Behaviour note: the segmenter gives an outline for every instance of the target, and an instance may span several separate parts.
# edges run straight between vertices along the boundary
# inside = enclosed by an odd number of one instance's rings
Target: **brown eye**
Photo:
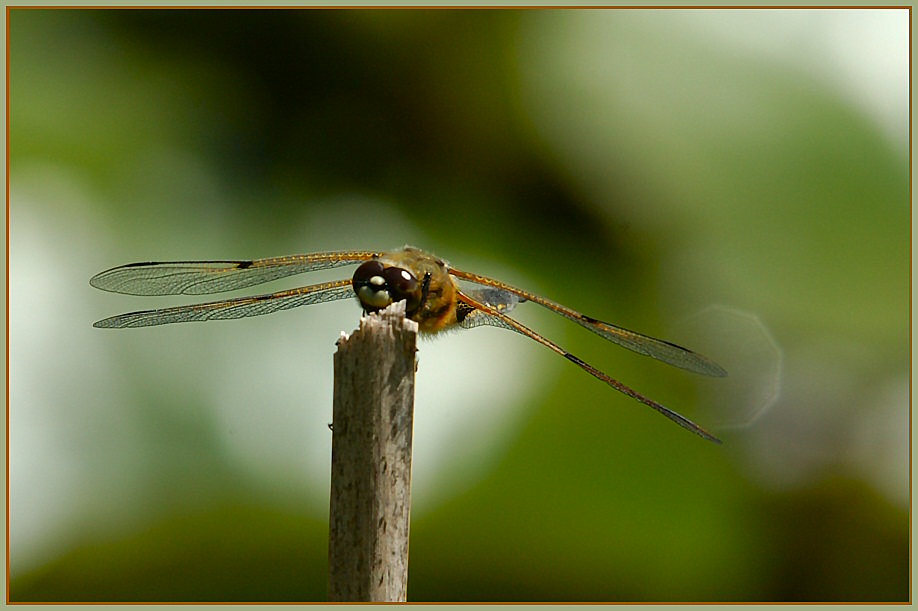
[[[402,268],[390,267],[383,271],[382,276],[385,280],[393,303],[405,299],[408,301],[409,310],[418,290],[419,284],[415,276],[408,271]]]
[[[371,260],[360,265],[355,271],[352,282],[355,287],[355,291],[358,284],[364,285],[370,282],[371,278],[377,276],[382,278],[384,267],[379,261]]]
[[[394,267],[386,267],[378,261],[374,260],[363,263],[357,268],[352,279],[352,286],[365,311],[370,312],[375,312],[384,308],[394,302],[405,300],[409,312],[417,308],[421,298],[420,284],[415,276],[410,272],[402,268]]]

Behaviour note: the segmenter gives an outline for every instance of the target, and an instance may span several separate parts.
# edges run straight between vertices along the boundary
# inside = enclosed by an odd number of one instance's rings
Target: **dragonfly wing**
[[[584,315],[558,303],[487,277],[451,268],[450,273],[462,280],[516,295],[520,301],[531,301],[567,318],[607,340],[640,354],[648,356],[677,367],[700,374],[718,377],[727,376],[726,371],[713,361],[702,355],[678,345],[625,329]]]
[[[463,320],[457,324],[462,328],[469,329],[485,325],[498,327],[522,333],[518,329],[504,321],[503,318],[488,314],[478,308],[467,314]]]
[[[490,325],[510,329],[528,337],[547,347],[572,362],[598,379],[626,395],[652,408],[684,428],[710,441],[721,444],[719,439],[695,423],[661,404],[641,394],[624,384],[612,378],[556,344],[538,334],[519,322],[485,304],[480,303],[460,292],[459,300],[472,309],[459,324],[462,328],[472,328],[483,325]]]
[[[154,296],[188,294],[192,295],[217,293],[243,288],[302,273],[337,267],[371,259],[378,253],[364,251],[344,251],[296,255],[241,261],[202,261],[137,263],[116,267],[96,275],[89,281],[92,286],[106,291],[136,295]]]
[[[121,328],[150,326],[184,322],[230,319],[263,315],[291,308],[353,297],[354,293],[349,279],[341,280],[262,295],[198,304],[135,312],[115,316],[98,321],[93,326],[99,328]]]
[[[460,281],[460,288],[462,293],[476,301],[490,306],[500,312],[511,312],[517,305],[526,300],[511,292],[499,288],[475,284],[465,281]],[[481,324],[493,324],[491,323],[478,323]]]
[[[615,325],[587,317],[582,314],[575,318],[569,317],[575,322],[606,339],[640,354],[646,355],[671,365],[700,374],[716,377],[723,377],[728,374],[720,365],[700,354],[675,344],[622,328]]]

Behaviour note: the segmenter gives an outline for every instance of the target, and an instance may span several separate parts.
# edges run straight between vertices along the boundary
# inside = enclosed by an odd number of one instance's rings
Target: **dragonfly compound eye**
[[[395,302],[406,300],[408,312],[416,309],[420,300],[420,284],[415,276],[410,272],[402,268],[394,267],[385,267],[379,261],[373,260],[365,263],[358,267],[354,274],[352,281],[353,288],[365,311],[370,312],[376,312]]]
[[[374,312],[386,307],[392,302],[384,276],[385,268],[380,262],[373,260],[364,263],[357,268],[352,279],[352,286],[365,311]]]
[[[386,282],[392,303],[397,301],[406,300],[406,308],[409,313],[417,308],[420,300],[420,284],[417,279],[412,273],[405,269],[396,267],[389,267],[384,270],[382,275]]]

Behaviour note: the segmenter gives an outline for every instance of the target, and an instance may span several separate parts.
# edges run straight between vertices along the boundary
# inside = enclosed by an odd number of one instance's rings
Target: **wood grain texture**
[[[405,302],[400,302],[374,315],[362,317],[359,329],[348,338],[342,334],[334,360],[334,397],[330,513],[328,599],[334,602],[403,602],[407,600],[408,554],[413,415],[417,324],[405,318]]]

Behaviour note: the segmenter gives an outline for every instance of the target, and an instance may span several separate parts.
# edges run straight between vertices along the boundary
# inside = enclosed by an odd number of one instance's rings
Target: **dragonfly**
[[[435,255],[410,246],[388,251],[335,251],[248,260],[145,262],[122,265],[100,273],[91,278],[90,285],[106,291],[140,296],[205,295],[241,289],[303,273],[359,264],[352,277],[259,295],[120,314],[93,323],[96,328],[131,328],[188,322],[243,318],[268,314],[292,308],[356,297],[366,314],[378,312],[393,303],[406,301],[406,317],[416,322],[421,332],[430,336],[452,328],[470,329],[484,324],[514,331],[543,345],[616,390],[648,406],[688,430],[711,442],[722,443],[717,437],[685,417],[619,382],[508,315],[521,303],[533,302],[620,346],[690,372],[715,377],[726,376],[726,371],[712,360],[681,346],[595,319],[539,295],[478,274],[457,269]]]

